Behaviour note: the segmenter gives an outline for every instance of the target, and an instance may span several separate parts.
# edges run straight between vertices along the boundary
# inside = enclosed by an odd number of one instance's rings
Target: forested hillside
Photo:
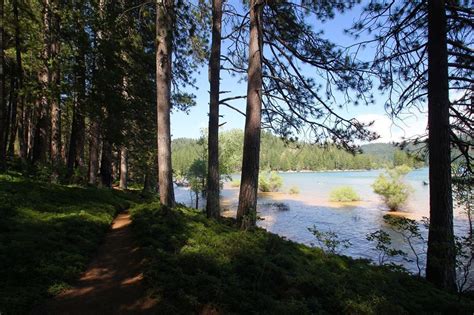
[[[307,170],[316,171],[325,170],[376,169],[406,164],[412,168],[421,167],[425,164],[407,151],[402,150],[394,145],[384,143],[370,144],[361,146],[361,151],[353,154],[345,150],[332,145],[325,145],[311,144],[299,141],[295,142],[286,141],[268,132],[263,132],[262,139],[260,157],[261,168],[266,170],[289,171],[300,171]],[[185,174],[194,161],[199,159],[206,160],[206,141],[204,137],[199,139],[180,138],[172,141],[172,155],[174,172],[177,176]],[[235,130],[222,132],[220,136],[220,157],[221,169],[228,173],[240,172],[242,160],[242,150],[243,130]]]

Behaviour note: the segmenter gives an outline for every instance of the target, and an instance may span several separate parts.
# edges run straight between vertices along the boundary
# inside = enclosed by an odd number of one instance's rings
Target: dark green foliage
[[[5,314],[24,313],[47,297],[67,287],[85,268],[118,210],[127,208],[133,200],[132,196],[116,191],[54,185],[32,181],[13,175],[0,175],[0,311]]]
[[[137,206],[132,210],[134,233],[145,249],[148,260],[145,273],[146,280],[152,291],[160,299],[159,312],[165,314],[187,314],[212,309],[224,314],[383,314],[468,313],[474,310],[474,304],[438,290],[421,280],[415,279],[407,274],[393,271],[386,267],[373,266],[363,260],[354,260],[347,257],[327,254],[318,249],[294,243],[258,228],[245,232],[235,228],[232,219],[221,223],[206,219],[201,213],[181,207],[171,211],[164,209],[157,203]]]

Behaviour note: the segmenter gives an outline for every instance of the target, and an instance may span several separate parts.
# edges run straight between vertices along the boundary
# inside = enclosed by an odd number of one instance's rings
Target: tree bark
[[[447,49],[447,26],[445,6],[445,0],[428,0],[428,108],[429,150],[430,208],[430,225],[429,230],[426,275],[427,280],[439,287],[450,290],[455,290],[455,252],[453,226],[453,216],[450,145],[449,108],[448,54]]]
[[[89,148],[89,184],[93,185],[97,185],[97,176],[99,164],[99,139],[100,127],[97,118],[93,117],[91,123],[90,131]]]
[[[128,173],[128,149],[124,146],[122,146],[120,150],[120,181],[119,185],[121,189],[127,189]]]
[[[170,0],[157,0],[156,5],[156,74],[157,100],[157,128],[158,164],[158,175],[160,198],[161,203],[165,206],[172,207],[175,205],[175,201],[172,177],[171,150],[170,117],[171,104],[170,100],[171,86],[172,42],[172,37],[174,17],[174,1]]]
[[[50,0],[51,12],[51,17],[50,54],[51,61],[50,80],[49,88],[51,95],[50,104],[51,102],[51,111],[50,115],[51,119],[51,156],[53,175],[53,180],[57,180],[59,173],[59,166],[61,162],[61,154],[62,150],[61,137],[61,118],[60,95],[60,67],[59,62],[60,42],[59,38],[60,26],[60,19],[58,15],[59,5],[58,0]]]
[[[18,89],[17,68],[16,64],[13,70],[12,68],[11,78],[10,99],[10,106],[8,124],[6,124],[10,129],[8,138],[8,145],[7,154],[9,157],[13,157],[17,131],[18,124],[17,123],[18,98]]]
[[[27,158],[27,138],[26,136],[28,127],[27,124],[27,114],[25,108],[23,93],[23,68],[22,64],[21,43],[21,34],[19,18],[18,0],[12,0],[14,20],[15,34],[15,46],[17,70],[17,84],[18,122],[18,129],[19,149],[20,157],[23,162],[26,162]]]
[[[49,66],[51,54],[51,0],[43,0],[43,47],[42,58],[43,66],[38,75],[41,90],[40,97],[38,104],[37,113],[38,118],[35,129],[34,143],[32,163],[35,164],[39,162],[46,163],[50,140],[49,135],[50,118],[49,117],[50,111],[49,92],[51,76]]]
[[[111,188],[112,186],[112,147],[110,143],[105,139],[104,139],[102,147],[102,153],[100,169],[100,173],[101,183],[103,187]]]
[[[5,91],[5,66],[4,43],[4,0],[0,0],[0,171],[5,170],[6,166],[5,160],[6,156],[6,141],[5,133],[6,135],[5,122],[6,114]]]
[[[262,35],[262,24],[263,0],[250,0],[250,30],[249,53],[248,79],[247,98],[246,119],[244,135],[242,170],[237,219],[242,228],[256,225],[257,190],[258,186],[259,160],[260,149],[262,94],[262,50],[263,46]]]
[[[16,81],[15,76],[16,74],[13,66],[10,73],[10,82],[9,97],[7,114],[7,118],[5,124],[6,133],[5,136],[5,143],[7,147],[6,153],[7,157],[13,156],[14,146],[15,139],[14,139],[16,132],[16,114],[17,110],[16,95]]]
[[[85,45],[84,41],[86,36],[83,23],[78,20],[77,25],[76,43],[78,50],[75,60],[75,67],[74,71],[75,79],[75,95],[72,122],[72,124],[67,162],[67,176],[70,180],[75,168],[82,168],[84,164],[85,128],[85,118],[84,114],[86,97],[86,84]],[[76,10],[78,11],[78,15],[82,14],[82,8],[79,6]]]
[[[27,145],[27,157],[29,161],[32,161],[33,157],[34,146],[35,126],[34,117],[35,119],[35,110],[29,106],[27,106],[25,111],[26,115],[26,120],[25,137]]]
[[[220,204],[219,200],[220,194],[219,150],[218,146],[219,140],[219,105],[220,83],[221,32],[222,10],[222,0],[213,0],[212,5],[212,39],[210,61],[210,106],[209,117],[208,140],[208,163],[207,186],[207,197],[206,212],[208,218],[219,218],[220,214]]]

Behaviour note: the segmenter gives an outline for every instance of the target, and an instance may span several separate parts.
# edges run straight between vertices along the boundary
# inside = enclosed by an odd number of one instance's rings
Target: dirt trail
[[[98,252],[96,257],[74,287],[59,295],[41,310],[34,313],[49,314],[152,314],[157,301],[147,296],[141,271],[142,259],[138,248],[134,243],[132,237],[130,213],[125,212],[118,215]]]

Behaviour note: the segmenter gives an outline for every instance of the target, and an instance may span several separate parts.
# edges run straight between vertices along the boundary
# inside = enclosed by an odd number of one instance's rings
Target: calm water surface
[[[401,236],[391,230],[383,221],[383,217],[388,211],[379,197],[372,190],[371,185],[382,171],[378,170],[367,171],[281,173],[285,184],[279,193],[259,193],[258,206],[258,215],[263,219],[258,221],[258,225],[273,233],[278,234],[296,242],[318,246],[317,242],[312,234],[308,231],[308,227],[316,226],[318,230],[336,232],[340,239],[348,239],[352,244],[348,249],[344,249],[341,253],[353,257],[378,260],[378,253],[373,250],[374,244],[366,240],[366,235],[379,229],[385,229],[392,237],[393,247],[409,251]],[[428,168],[411,171],[406,177],[406,182],[412,186],[413,192],[403,210],[395,214],[418,220],[429,216],[429,186],[422,184],[428,181]],[[348,203],[336,203],[328,201],[331,190],[342,185],[348,185],[354,188],[362,199],[360,202]],[[235,216],[238,199],[238,188],[232,188],[229,183],[225,183],[222,193],[222,202],[225,216]],[[467,230],[467,220],[460,209],[455,209],[454,220],[456,234],[464,235]],[[183,188],[176,188],[176,201],[192,205],[190,190]],[[424,244],[416,244],[416,249],[421,259],[421,266],[425,264]],[[402,264],[413,272],[417,271],[416,263],[398,259],[397,262]],[[283,203],[289,207],[286,211],[279,210],[274,203]],[[284,193],[294,186],[299,188],[299,194],[293,194]],[[427,239],[427,232],[423,227],[422,233]],[[232,177],[239,180],[239,174]],[[409,258],[414,260],[414,256],[410,254]]]

